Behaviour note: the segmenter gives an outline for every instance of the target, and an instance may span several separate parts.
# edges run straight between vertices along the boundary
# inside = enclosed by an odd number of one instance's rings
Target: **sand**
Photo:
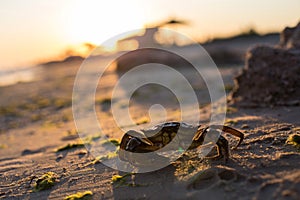
[[[300,153],[298,148],[285,142],[290,134],[300,132],[300,107],[287,106],[258,108],[239,108],[231,105],[227,118],[227,124],[240,130],[245,134],[245,139],[238,149],[232,150],[230,159],[227,164],[222,160],[201,160],[191,154],[184,157],[164,168],[153,172],[132,175],[128,176],[120,183],[112,183],[112,176],[117,175],[124,175],[125,173],[110,168],[100,163],[92,164],[94,157],[83,148],[78,148],[55,152],[56,149],[69,143],[73,143],[78,140],[71,110],[71,98],[74,79],[81,62],[58,63],[52,66],[41,67],[38,75],[38,79],[32,82],[20,83],[0,88],[1,99],[0,132],[0,198],[11,199],[62,199],[69,195],[78,192],[93,191],[92,199],[159,199],[163,198],[178,199],[299,199],[300,193]],[[114,81],[119,76],[114,72],[110,72],[105,76],[102,86],[107,93],[96,94],[96,109],[101,119],[111,120],[111,115],[107,105],[104,100],[110,94]],[[47,190],[39,191],[33,191],[37,178],[49,171],[57,174],[56,181],[53,187]],[[226,85],[233,86],[233,77],[239,72],[240,68],[221,69]],[[107,123],[106,129],[109,137],[121,139],[122,133],[111,123]],[[143,116],[142,109],[147,109],[146,102],[133,106],[132,111],[134,117],[137,121]],[[208,106],[203,101],[202,113],[207,113]],[[200,120],[205,123],[208,118],[204,118]]]

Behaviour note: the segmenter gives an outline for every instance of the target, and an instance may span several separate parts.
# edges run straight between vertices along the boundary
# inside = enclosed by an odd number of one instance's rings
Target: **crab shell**
[[[119,156],[121,160],[126,161],[130,161],[130,152],[135,153],[144,153],[153,152],[158,150],[164,147],[168,146],[172,151],[175,148],[167,144],[171,142],[176,144],[175,149],[181,146],[185,149],[193,149],[198,147],[203,144],[205,136],[209,133],[209,135],[218,138],[217,144],[219,153],[219,155],[222,147],[225,152],[225,156],[229,157],[228,156],[228,142],[224,137],[220,135],[222,131],[227,132],[240,138],[240,140],[237,146],[239,146],[243,139],[244,135],[237,130],[227,126],[218,125],[206,126],[202,128],[201,125],[197,126],[190,125],[185,123],[173,122],[169,122],[160,124],[149,129],[141,130],[140,132],[132,130],[128,131],[123,137],[120,146]]]

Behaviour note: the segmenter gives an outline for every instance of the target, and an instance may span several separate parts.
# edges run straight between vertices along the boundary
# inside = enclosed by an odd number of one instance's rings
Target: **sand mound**
[[[232,94],[232,102],[240,106],[261,106],[300,105],[300,26],[300,22],[295,28],[286,28],[281,34],[281,40],[279,45],[275,47],[265,46],[257,46],[249,50],[246,55],[246,65],[242,72],[235,80],[236,86]]]
[[[183,58],[170,52],[163,50],[148,48],[144,48],[146,49],[138,49],[127,53],[118,58],[116,62],[117,63],[116,68],[117,72],[126,72],[135,67],[143,64],[152,63],[158,63],[163,64],[177,68],[189,66],[190,64]]]

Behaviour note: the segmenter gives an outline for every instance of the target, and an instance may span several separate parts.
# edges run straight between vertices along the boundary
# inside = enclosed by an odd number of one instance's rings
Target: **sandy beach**
[[[248,56],[245,65],[223,67],[219,68],[228,98],[228,103],[225,124],[241,131],[244,135],[244,140],[237,149],[232,149],[237,141],[225,134],[228,139],[230,148],[230,159],[226,164],[223,160],[199,159],[197,151],[186,152],[182,157],[163,168],[155,171],[144,173],[126,173],[108,167],[88,152],[84,145],[86,138],[79,137],[73,117],[72,108],[72,97],[74,81],[82,60],[69,60],[36,67],[34,80],[0,87],[0,198],[7,199],[73,199],[69,196],[81,192],[86,192],[86,196],[78,199],[227,199],[299,199],[300,193],[300,160],[299,141],[291,136],[300,134],[300,108],[297,101],[277,104],[276,93],[269,92],[270,97],[260,101],[253,97],[261,96],[260,90],[255,94],[255,85],[249,89],[248,96],[244,94],[242,78],[247,78],[247,73],[251,73],[252,65]],[[98,117],[102,123],[102,133],[90,133],[89,144],[103,135],[120,141],[125,133],[114,123],[110,107],[111,103],[111,95],[115,84],[121,75],[115,69],[104,74],[96,91],[95,100],[95,109]],[[158,96],[157,87],[147,87],[134,95],[135,99],[130,108],[130,113],[136,124],[146,127],[150,126],[148,111],[149,107]],[[160,98],[162,105],[167,105],[168,121],[178,121],[180,113],[171,95],[166,92]],[[196,119],[202,124],[209,123],[211,106],[208,99],[202,98],[200,102],[201,119]],[[192,80],[193,86],[198,96],[207,96],[205,84],[197,80]],[[107,57],[100,57],[93,60],[100,65]],[[42,185],[45,177],[49,177],[47,185]],[[122,107],[122,103],[116,99],[116,104]],[[254,76],[250,76],[256,80],[265,81]],[[239,74],[240,79],[239,86],[236,78]],[[232,96],[232,92],[243,96]],[[273,52],[271,48],[264,52]],[[256,55],[253,49],[250,55]],[[300,88],[291,91],[296,93]],[[283,46],[280,51],[286,51]],[[290,98],[286,95],[284,101]],[[298,55],[293,51],[291,55]],[[187,74],[193,74],[187,70]]]

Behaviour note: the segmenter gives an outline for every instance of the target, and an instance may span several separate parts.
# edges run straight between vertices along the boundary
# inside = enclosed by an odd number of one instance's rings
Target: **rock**
[[[296,27],[286,27],[283,31],[280,36],[280,46],[283,48],[300,48],[300,21]]]
[[[300,104],[300,27],[300,22],[297,27],[291,28],[286,28],[281,34],[281,38],[279,46],[275,47],[267,46],[257,46],[249,50],[246,55],[246,65],[241,74],[235,78],[235,86],[230,101],[239,106],[258,106],[262,107],[267,106],[294,106]]]

